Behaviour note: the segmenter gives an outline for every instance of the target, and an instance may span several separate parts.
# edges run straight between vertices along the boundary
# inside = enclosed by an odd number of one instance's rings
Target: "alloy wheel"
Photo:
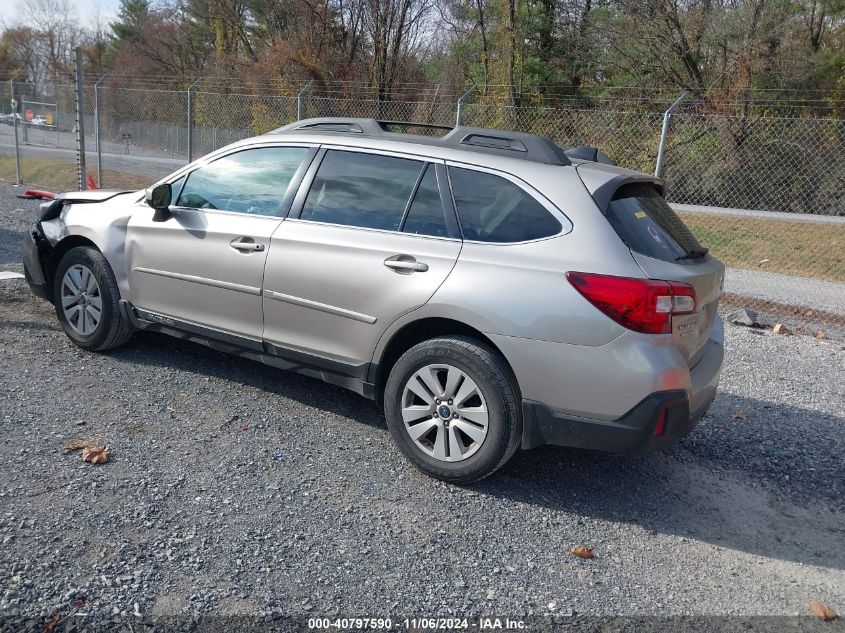
[[[69,325],[75,332],[84,336],[89,336],[94,333],[98,326],[102,317],[103,304],[99,285],[93,272],[85,266],[80,264],[74,264],[64,274],[61,286],[61,300],[63,313]]]
[[[464,371],[448,364],[429,364],[416,371],[405,384],[402,397],[402,416],[406,431],[419,449],[437,460],[448,462],[458,462],[469,458],[479,450],[487,435],[489,423],[489,414],[485,400],[475,381]]]

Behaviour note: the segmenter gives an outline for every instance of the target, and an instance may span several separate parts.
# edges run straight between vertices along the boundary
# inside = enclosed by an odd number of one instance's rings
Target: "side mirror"
[[[145,194],[145,202],[156,211],[152,220],[158,222],[165,221],[172,216],[169,209],[172,196],[171,184],[163,183],[146,189]]]

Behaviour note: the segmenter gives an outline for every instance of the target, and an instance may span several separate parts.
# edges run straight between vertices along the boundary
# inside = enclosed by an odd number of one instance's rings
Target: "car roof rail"
[[[554,165],[572,165],[564,149],[548,138],[532,134],[493,129],[460,126],[456,127],[427,123],[376,120],[372,118],[353,118],[325,117],[298,121],[275,130],[269,134],[279,134],[309,132],[346,135],[351,133],[369,137],[460,149]],[[425,130],[446,130],[446,135],[416,134],[395,131],[396,128],[419,128]]]

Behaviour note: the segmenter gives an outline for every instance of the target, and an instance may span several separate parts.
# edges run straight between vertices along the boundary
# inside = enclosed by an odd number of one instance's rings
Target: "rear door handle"
[[[425,272],[429,270],[429,266],[423,262],[419,262],[411,256],[405,255],[395,255],[384,260],[384,265],[400,273]]]
[[[251,238],[241,237],[243,238],[237,238],[230,243],[231,247],[237,250],[247,252],[259,252],[265,249],[264,245],[256,242]]]

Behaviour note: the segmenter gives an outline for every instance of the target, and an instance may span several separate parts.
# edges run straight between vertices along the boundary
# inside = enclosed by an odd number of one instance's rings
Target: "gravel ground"
[[[138,627],[138,617],[215,615],[276,617],[490,615],[524,617],[551,614],[575,618],[616,615],[806,615],[809,600],[820,599],[845,612],[845,347],[838,343],[727,326],[727,355],[721,390],[710,412],[691,436],[669,452],[640,456],[621,456],[556,448],[522,452],[492,478],[467,488],[448,485],[419,474],[395,450],[380,412],[366,400],[341,389],[156,334],[138,334],[119,350],[98,356],[75,348],[59,329],[51,306],[31,296],[23,281],[0,281],[0,543],[0,615],[28,617],[36,628],[51,614],[87,613],[86,622],[113,617]],[[12,198],[8,186],[0,185],[0,270],[19,270],[17,248],[34,206]],[[97,438],[111,449],[111,463],[94,467],[62,449],[67,440]],[[842,620],[826,624],[802,619],[802,630],[842,631]],[[594,546],[596,558],[584,561],[568,554],[571,546]],[[759,630],[784,629],[783,621]]]

